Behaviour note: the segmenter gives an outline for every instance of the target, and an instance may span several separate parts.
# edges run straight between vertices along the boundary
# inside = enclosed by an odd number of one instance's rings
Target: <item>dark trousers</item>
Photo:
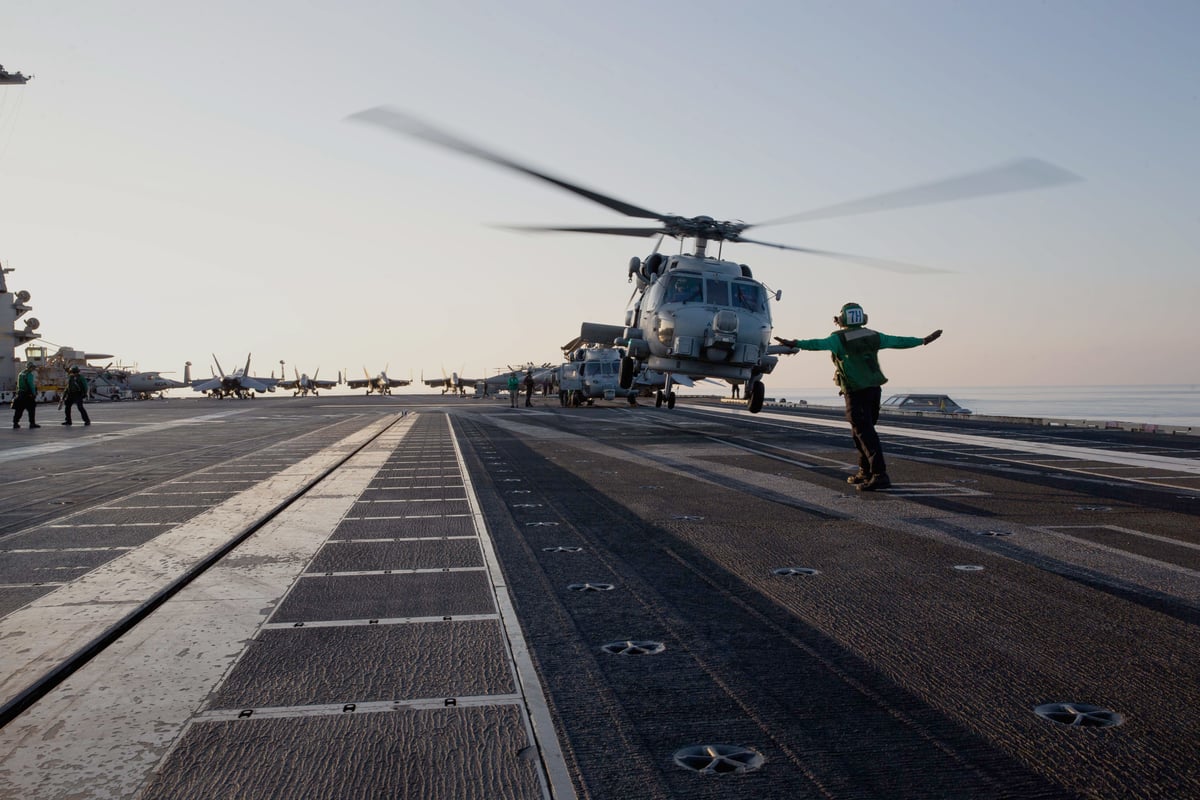
[[[863,389],[845,393],[846,419],[850,423],[852,435],[858,454],[860,472],[870,475],[886,474],[886,467],[880,441],[875,427],[879,417],[881,394],[881,387],[870,387]]]
[[[534,388],[534,384],[527,384],[525,390],[525,406],[531,406],[531,400],[533,393]]]
[[[19,424],[23,412],[27,411],[30,425],[35,424],[35,413],[37,404],[35,395],[22,392],[17,394],[12,406],[14,411],[13,424]]]
[[[78,407],[79,413],[84,423],[90,424],[90,420],[84,405],[82,396],[77,397],[68,397],[65,401],[65,421],[71,424],[72,408],[73,405]]]

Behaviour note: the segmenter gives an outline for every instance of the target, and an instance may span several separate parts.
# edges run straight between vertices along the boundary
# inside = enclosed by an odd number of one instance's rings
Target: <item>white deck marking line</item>
[[[174,522],[140,522],[118,523],[97,523],[57,524],[49,524],[41,527],[56,529],[79,528],[122,527],[142,527],[165,526],[170,527],[179,525],[182,523]]]
[[[448,698],[423,698],[410,700],[357,702],[351,701],[339,704],[281,707],[253,708],[249,715],[243,710],[222,709],[203,712],[195,716],[193,721],[197,723],[238,721],[242,719],[273,719],[345,714],[348,706],[353,706],[354,713],[375,713],[403,709],[424,710],[439,709],[451,706],[456,708],[469,707],[489,707],[505,705],[522,705],[524,699],[518,694],[500,694],[494,695],[452,697],[453,703],[447,703]]]
[[[137,546],[106,546],[102,547],[42,548],[32,548],[1,550],[0,551],[6,554],[70,553],[77,552],[93,552],[126,551],[133,550]]]
[[[516,614],[485,519],[470,477],[458,437],[447,415],[444,424],[448,427],[452,446],[457,459],[492,584],[494,597],[508,640],[515,673],[525,701],[524,708],[528,715],[529,737],[537,744],[549,784],[543,788],[545,800],[575,800],[576,794],[554,726],[546,698]]]
[[[1164,543],[1200,551],[1200,544],[1193,543],[1114,525],[1094,524],[1092,525],[1059,525],[1039,526],[1039,530],[1055,531],[1077,529],[1105,529],[1140,537]]]
[[[466,621],[483,621],[494,620],[499,621],[500,617],[498,613],[489,614],[469,614],[429,617],[400,617],[371,619],[361,618],[334,620],[306,620],[287,623],[267,623],[260,627],[265,630],[282,630],[303,627],[345,627],[375,625],[442,624]]]
[[[406,537],[362,538],[331,539],[328,544],[367,543],[405,542],[422,541],[476,540],[477,536],[473,535],[456,535],[452,536],[428,536]]]
[[[335,571],[319,572],[307,572],[300,575],[299,579],[316,579],[332,577],[380,575],[441,574],[472,572],[481,572],[486,571],[486,566],[476,567],[449,567],[427,568],[397,568],[386,570]]]
[[[448,488],[463,489],[463,484],[457,485],[442,485],[420,486],[403,486],[387,487],[371,486],[367,487],[366,491],[395,491],[418,490],[441,489],[450,489]]]
[[[919,430],[889,426],[877,426],[877,431],[892,436],[974,445],[992,450],[1008,450],[1025,453],[1062,456],[1070,459],[1159,468],[1196,474],[1200,474],[1200,460],[1136,453],[1122,453],[1086,447],[1007,439],[994,439],[978,435]],[[750,419],[765,419],[848,429],[850,424],[844,422],[800,415],[789,415],[767,412],[761,412]],[[694,413],[751,416],[745,411],[717,409],[688,409]]]
[[[1071,535],[1051,527],[1033,527],[1032,529],[1040,531],[1048,535],[1073,542],[1095,550],[1100,550],[1124,558],[1151,565],[1158,568],[1175,572],[1194,578],[1200,578],[1200,572],[1186,567],[1090,540],[1085,538]],[[1104,527],[1102,526],[1086,526],[1090,527]]]
[[[426,515],[410,515],[406,517],[346,517],[346,519],[354,519],[355,522],[363,522],[369,520],[375,522],[382,521],[382,519],[466,519],[470,517],[469,513],[426,513]]]
[[[139,496],[184,496],[207,495],[233,495],[237,492],[228,491],[206,490],[197,490],[199,491],[179,492],[155,492],[151,491],[141,492],[130,496],[134,497]]]
[[[98,506],[90,510],[130,510],[187,509],[208,508],[212,506],[208,505],[201,505],[190,504],[186,505],[168,505],[146,506]]]

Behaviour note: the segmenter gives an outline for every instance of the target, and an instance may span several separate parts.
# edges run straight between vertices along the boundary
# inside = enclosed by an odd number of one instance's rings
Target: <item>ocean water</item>
[[[1128,422],[1200,428],[1200,385],[1103,386],[991,387],[906,387],[889,384],[884,386],[883,396],[906,393],[945,394],[962,406],[982,415]],[[792,401],[804,400],[811,404],[841,406],[843,402],[835,388],[779,388],[768,385],[767,396]]]

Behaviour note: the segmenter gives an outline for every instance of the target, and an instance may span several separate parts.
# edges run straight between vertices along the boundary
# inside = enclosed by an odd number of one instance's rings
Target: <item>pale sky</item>
[[[453,370],[479,377],[509,363],[555,361],[582,321],[623,323],[628,259],[648,254],[654,240],[502,231],[494,225],[618,225],[637,222],[539,181],[344,120],[364,108],[389,104],[550,173],[655,211],[753,221],[770,219],[1035,156],[1085,179],[1059,188],[755,230],[759,238],[952,270],[951,274],[913,276],[743,244],[724,248],[783,298],[773,308],[777,336],[823,337],[842,302],[859,301],[876,329],[899,336],[946,332],[932,347],[884,356],[893,386],[1200,383],[1196,313],[1200,300],[1200,156],[1200,2],[1102,0],[677,2],[400,2],[0,0],[0,64],[36,76],[24,87],[0,87],[0,255],[12,289],[28,289],[45,339],[154,369],[179,370],[187,359],[203,377],[214,352],[228,371],[254,352],[253,372],[367,370],[414,378]],[[806,352],[784,359],[766,388],[831,386],[828,357]]]

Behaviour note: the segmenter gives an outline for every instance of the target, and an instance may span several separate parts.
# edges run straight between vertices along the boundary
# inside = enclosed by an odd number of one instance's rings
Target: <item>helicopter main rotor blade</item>
[[[1034,158],[1028,158],[995,167],[946,179],[847,202],[824,208],[748,225],[744,229],[866,213],[947,202],[983,196],[1045,188],[1083,180],[1080,176],[1050,163]]]
[[[658,235],[669,235],[664,231],[658,228],[634,228],[603,226],[499,226],[507,230],[534,232],[572,232],[647,237]]]
[[[944,274],[951,271],[876,258],[795,246],[740,237],[734,241],[756,244],[786,250],[849,261],[889,271],[911,274]]]
[[[376,125],[397,133],[420,139],[433,144],[493,163],[552,184],[631,217],[662,219],[663,215],[608,196],[550,175],[489,151],[479,146],[456,137],[403,112],[380,105],[351,115],[346,119]]]

